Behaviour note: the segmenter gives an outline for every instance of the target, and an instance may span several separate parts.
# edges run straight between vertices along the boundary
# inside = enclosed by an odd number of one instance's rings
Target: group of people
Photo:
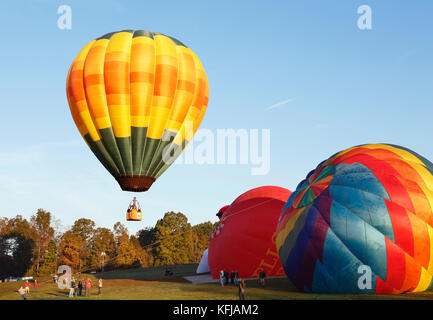
[[[25,300],[27,299],[26,294],[29,294],[30,292],[30,284],[29,280],[26,280],[24,284],[24,288],[22,285],[18,290],[18,291],[22,298]],[[36,292],[38,288],[38,283],[36,278],[34,281],[34,286]]]
[[[89,296],[91,292],[92,282],[90,278],[85,279],[87,280],[81,279],[78,280],[73,276],[70,283],[69,296],[71,298],[75,296],[83,296],[83,288],[85,291],[84,296]],[[21,286],[18,290],[19,293],[24,300],[28,300],[26,295],[30,293],[30,283],[27,279],[23,286]],[[102,288],[103,284],[102,279],[98,279],[98,295],[102,293]],[[35,292],[38,288],[38,282],[35,278],[34,283]],[[57,275],[54,275],[53,280],[54,283],[57,283]]]
[[[246,284],[244,280],[239,277],[239,273],[237,270],[233,270],[230,274],[230,282],[234,285],[238,287],[238,291],[239,299],[241,300],[245,300],[246,298]],[[229,279],[229,275],[227,271],[222,269],[219,273],[219,276],[220,284],[223,288],[223,286],[228,284]],[[260,285],[264,286],[265,284],[266,273],[265,273],[264,269],[261,269],[258,280]]]
[[[75,296],[80,296],[84,295],[82,294],[83,288],[85,291],[85,296],[90,296],[91,292],[92,283],[91,279],[87,278],[86,280],[82,279],[77,280],[75,277],[72,277],[70,285],[69,297],[72,298]],[[101,277],[98,281],[98,295],[102,293],[102,287],[103,285]]]

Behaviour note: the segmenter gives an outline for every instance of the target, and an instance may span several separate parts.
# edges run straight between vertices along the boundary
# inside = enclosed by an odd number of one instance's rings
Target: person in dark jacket
[[[239,272],[236,270],[235,269],[234,276],[234,285],[237,286],[239,281]]]
[[[266,273],[265,273],[264,269],[261,269],[260,273],[259,274],[259,281],[262,286],[266,285],[265,284]]]
[[[228,271],[226,270],[224,270],[224,284],[226,285],[228,284],[229,276]]]
[[[83,285],[83,281],[81,278],[78,283],[78,294],[76,295],[81,296],[82,294]]]

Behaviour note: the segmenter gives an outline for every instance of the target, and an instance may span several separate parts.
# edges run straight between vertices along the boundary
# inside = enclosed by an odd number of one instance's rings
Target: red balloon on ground
[[[212,232],[210,238],[208,257],[209,266],[213,278],[218,278],[220,270],[232,271],[237,270],[241,278],[256,278],[263,267],[267,276],[277,276],[285,274],[279,259],[275,244],[276,228],[281,211],[292,192],[282,187],[272,186],[265,186],[250,190],[241,195],[229,206],[220,209],[223,213],[218,224]]]

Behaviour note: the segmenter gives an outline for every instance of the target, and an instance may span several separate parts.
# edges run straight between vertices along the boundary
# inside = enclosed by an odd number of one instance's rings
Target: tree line
[[[208,246],[209,236],[215,225],[209,221],[192,226],[185,215],[179,212],[168,212],[152,227],[148,227],[138,231],[135,235],[130,235],[126,227],[118,221],[111,229],[96,226],[95,222],[86,218],[79,218],[66,232],[60,232],[60,221],[55,219],[49,211],[39,209],[28,221],[20,215],[13,218],[0,218],[0,280],[7,277],[34,276],[48,275],[55,273],[59,265],[65,264],[71,267],[74,272],[84,272],[104,269],[104,271],[122,268],[159,266],[192,263],[198,263],[204,251]]]

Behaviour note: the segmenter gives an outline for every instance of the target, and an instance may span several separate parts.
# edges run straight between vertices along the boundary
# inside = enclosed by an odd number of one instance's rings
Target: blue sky
[[[322,160],[342,149],[363,143],[384,142],[405,146],[432,160],[433,76],[433,1],[322,1],[112,1],[4,1],[0,3],[1,46],[0,55],[0,94],[1,100],[0,133],[2,137],[0,152],[0,216],[10,217],[20,214],[28,218],[39,208],[49,210],[67,227],[80,217],[91,217],[99,226],[112,227],[115,221],[125,221],[125,209],[134,194],[122,191],[87,148],[74,125],[67,104],[65,85],[67,71],[74,57],[87,42],[103,34],[124,29],[141,29],[165,33],[182,41],[196,52],[203,64],[209,79],[210,95],[208,110],[201,127],[214,131],[218,129],[271,129],[271,170],[266,176],[251,176],[249,165],[174,165],[146,192],[137,195],[144,212],[142,223],[125,223],[132,234],[144,227],[153,225],[168,210],[184,212],[193,224],[209,220],[216,221],[215,213],[223,205],[231,203],[237,196],[251,188],[263,185],[279,185],[293,190],[301,179]],[[372,8],[373,30],[360,30],[357,26],[359,5],[368,5]],[[58,7],[64,4],[72,7],[72,30],[61,30],[57,28]],[[271,108],[282,101],[289,102]]]

